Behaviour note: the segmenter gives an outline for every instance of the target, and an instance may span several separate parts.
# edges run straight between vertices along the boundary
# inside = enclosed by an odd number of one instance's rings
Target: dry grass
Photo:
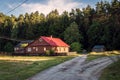
[[[90,54],[97,55],[109,55],[113,54],[116,55],[120,55],[120,51],[112,50],[114,51],[110,51],[98,52],[90,52]]]
[[[0,56],[0,60],[4,60],[13,61],[41,61],[54,59],[54,57],[36,57],[38,56],[34,57],[32,57],[26,56],[28,57],[18,56]]]
[[[75,56],[64,56],[48,57],[29,57],[25,56],[27,57],[17,56],[18,57],[14,56],[15,57],[7,56],[0,56],[0,80],[24,80],[34,75],[39,72],[44,70],[52,66],[54,66],[61,63],[65,61],[73,58]]]
[[[90,54],[88,56],[87,61],[89,61],[99,58],[104,57],[108,57],[118,55],[120,55],[120,51],[117,51],[113,50],[115,51],[111,51],[99,52],[90,52]]]

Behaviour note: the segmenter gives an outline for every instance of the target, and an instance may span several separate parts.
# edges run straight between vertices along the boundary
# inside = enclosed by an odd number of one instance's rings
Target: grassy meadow
[[[89,54],[87,57],[86,61],[90,61],[98,58],[105,57],[107,56],[105,55],[93,55]]]
[[[37,57],[33,56],[34,57],[27,56],[29,57],[25,56],[26,57],[18,56],[12,56],[14,57],[10,56],[0,56],[0,80],[24,80],[34,75],[39,72],[44,70],[52,66],[54,66],[63,62],[67,60],[69,60],[73,58],[75,56],[63,56],[47,57],[41,57],[39,56],[40,57],[35,56]]]
[[[103,71],[101,76],[99,80],[120,80],[120,58],[118,61],[112,64],[105,69]]]

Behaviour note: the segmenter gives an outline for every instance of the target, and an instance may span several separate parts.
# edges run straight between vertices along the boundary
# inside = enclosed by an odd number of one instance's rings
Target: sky
[[[39,13],[44,13],[46,15],[53,10],[57,9],[59,12],[59,14],[62,14],[62,12],[66,11],[70,12],[72,10],[70,9],[81,8],[79,9],[85,8],[88,4],[92,7],[95,7],[95,4],[100,1],[102,1],[100,0],[28,0],[23,4],[17,8],[15,10],[11,11],[13,9],[17,6],[21,4],[21,3],[25,1],[26,0],[0,0],[0,12],[5,13],[3,14],[9,15],[13,14],[13,15],[17,16],[21,14],[25,14],[26,12],[29,13],[37,11],[39,11]],[[101,0],[103,1],[110,1],[112,0]],[[10,11],[12,12],[9,12]]]

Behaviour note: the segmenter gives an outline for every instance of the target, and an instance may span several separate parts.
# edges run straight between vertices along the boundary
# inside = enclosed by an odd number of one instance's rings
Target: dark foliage
[[[74,42],[78,42],[82,45],[83,49],[85,49],[90,50],[93,46],[97,44],[101,45],[105,45],[108,50],[119,49],[120,49],[120,43],[119,45],[120,39],[120,1],[118,0],[112,0],[112,2],[110,3],[105,1],[105,2],[102,1],[97,3],[96,5],[96,9],[93,8],[89,5],[85,8],[83,10],[77,9],[72,9],[71,12],[66,12],[68,11],[63,12],[60,16],[57,10],[51,11],[46,17],[44,14],[40,13],[37,11],[34,13],[29,14],[27,13],[24,15],[20,15],[19,17],[15,17],[14,15],[9,16],[5,15],[2,13],[0,13],[0,36],[6,36],[10,38],[23,39],[35,39],[39,37],[40,36],[48,36],[53,35],[54,37],[58,37],[70,44]],[[4,51],[4,47],[6,42],[9,42],[6,40],[0,39],[0,50],[3,51]]]

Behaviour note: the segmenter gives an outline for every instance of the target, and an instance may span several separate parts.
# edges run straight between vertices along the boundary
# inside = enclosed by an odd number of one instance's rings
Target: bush
[[[55,51],[51,49],[50,50],[46,50],[46,54],[47,56],[51,56],[55,55]]]
[[[73,42],[71,45],[71,49],[72,51],[81,52],[82,48],[81,44],[78,42]]]
[[[45,54],[48,56],[50,55],[50,51],[48,50],[47,49]]]
[[[9,52],[13,52],[14,50],[14,49],[13,45],[9,42],[4,46],[4,51]]]

